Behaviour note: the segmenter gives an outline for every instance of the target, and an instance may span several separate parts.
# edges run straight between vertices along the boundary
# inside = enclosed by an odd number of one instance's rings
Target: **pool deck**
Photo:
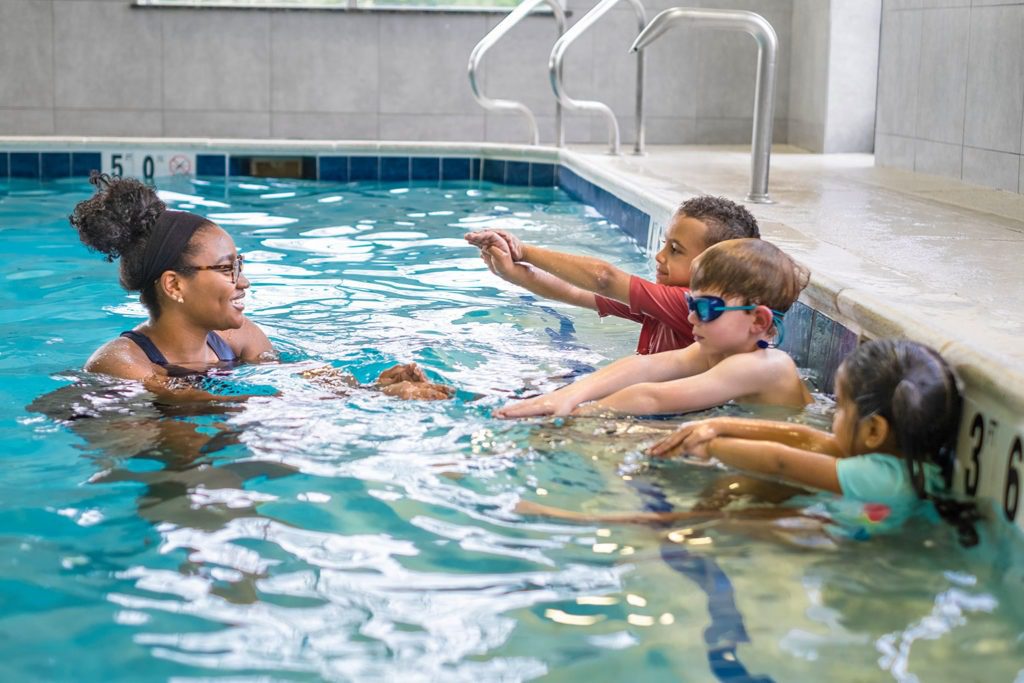
[[[1024,413],[1024,244],[1024,195],[972,186],[956,180],[875,166],[872,154],[819,155],[783,145],[773,148],[769,194],[774,204],[751,204],[744,201],[750,186],[750,147],[655,146],[645,155],[608,156],[605,147],[573,147],[564,155],[572,168],[584,175],[597,174],[609,178],[656,220],[665,220],[665,210],[696,194],[717,194],[746,204],[760,221],[763,234],[812,269],[813,277],[807,296],[818,310],[835,313],[843,323],[868,337],[904,336],[933,345],[962,370],[970,384],[1004,397],[1004,407]]]

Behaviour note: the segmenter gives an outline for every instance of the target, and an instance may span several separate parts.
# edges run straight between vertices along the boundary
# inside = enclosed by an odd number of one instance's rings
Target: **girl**
[[[804,514],[828,521],[829,532],[859,539],[898,528],[908,517],[926,510],[930,501],[941,516],[956,527],[965,546],[977,543],[975,506],[954,501],[943,495],[950,487],[954,463],[953,448],[960,420],[961,398],[953,372],[937,352],[921,344],[904,340],[878,340],[862,344],[842,362],[836,377],[836,407],[831,434],[801,425],[737,418],[717,418],[689,423],[647,449],[650,456],[667,457],[684,453],[703,460],[715,458],[728,465],[835,494],[796,499],[790,502],[814,503]],[[625,516],[598,516],[595,521],[660,521],[714,517],[716,512],[689,512]],[[792,517],[794,510],[752,508],[732,517]],[[520,511],[547,514],[528,503]]]

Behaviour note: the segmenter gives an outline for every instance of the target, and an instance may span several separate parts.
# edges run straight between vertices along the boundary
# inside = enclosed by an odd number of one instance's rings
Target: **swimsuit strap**
[[[168,363],[167,359],[152,341],[152,340],[142,333],[134,330],[130,330],[121,333],[121,337],[129,338],[143,350],[150,362],[160,366],[166,367]],[[238,359],[233,351],[223,338],[211,331],[207,336],[207,344],[215,353],[220,362],[232,362]]]

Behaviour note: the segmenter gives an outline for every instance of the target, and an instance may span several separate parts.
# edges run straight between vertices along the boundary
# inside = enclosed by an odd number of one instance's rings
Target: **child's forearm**
[[[541,297],[555,300],[593,310],[597,309],[596,297],[592,292],[584,290],[543,271],[524,264],[517,264],[516,268],[508,274],[507,280]]]
[[[730,466],[781,478],[804,485],[840,493],[836,463],[837,459],[833,456],[805,450],[770,441],[760,441],[729,437],[718,437],[711,440],[708,446],[709,455]]]
[[[678,377],[672,373],[673,367],[671,363],[666,363],[664,358],[657,358],[667,354],[657,354],[653,356],[632,356],[620,359],[560,390],[571,392],[577,404],[587,401],[591,401],[622,393],[627,387],[632,388],[638,384],[666,381]],[[614,410],[618,408],[607,406]]]
[[[553,251],[530,245],[523,245],[522,260],[565,281],[573,286],[629,304],[630,275],[605,261],[596,258]]]
[[[715,432],[720,436],[759,441],[772,441],[800,449],[837,456],[842,455],[832,434],[803,425],[785,422],[742,418],[723,417],[714,420]]]
[[[692,395],[680,394],[673,395],[658,383],[645,382],[631,385],[608,395],[592,406],[591,412],[601,412],[608,411],[626,415],[648,415],[681,413],[710,407]]]

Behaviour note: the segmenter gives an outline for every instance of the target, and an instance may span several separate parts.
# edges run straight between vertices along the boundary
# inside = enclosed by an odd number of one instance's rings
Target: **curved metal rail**
[[[611,108],[601,102],[586,100],[575,100],[566,93],[562,79],[562,64],[566,49],[581,35],[622,0],[602,0],[570,28],[554,45],[549,60],[549,76],[557,101],[568,109],[594,111],[602,114],[608,119],[610,143],[609,153],[619,155],[620,143],[620,134],[618,122]],[[645,125],[643,111],[644,87],[644,56],[642,50],[638,51],[637,60],[636,107],[635,112],[637,129],[634,150],[635,154],[643,154],[645,143]],[[628,0],[638,16],[638,32],[642,32],[646,23],[646,14],[640,0]]]
[[[772,203],[768,193],[768,188],[775,96],[776,59],[778,44],[777,36],[771,24],[759,14],[738,10],[716,10],[676,7],[660,12],[641,33],[631,47],[631,51],[640,51],[677,24],[685,23],[712,29],[741,30],[753,36],[758,46],[758,62],[753,119],[751,189],[746,200],[756,203]]]
[[[518,101],[499,99],[491,99],[482,93],[477,82],[477,69],[482,58],[490,48],[533,10],[542,4],[546,4],[551,8],[560,36],[564,35],[566,22],[564,11],[557,0],[525,0],[511,12],[478,42],[471,53],[468,65],[468,75],[472,92],[476,101],[486,109],[500,111],[516,111],[521,113],[527,118],[531,135],[531,144],[539,145],[539,133],[536,119],[531,110],[524,104]],[[556,133],[558,146],[564,145],[564,126],[561,103],[556,103]]]

